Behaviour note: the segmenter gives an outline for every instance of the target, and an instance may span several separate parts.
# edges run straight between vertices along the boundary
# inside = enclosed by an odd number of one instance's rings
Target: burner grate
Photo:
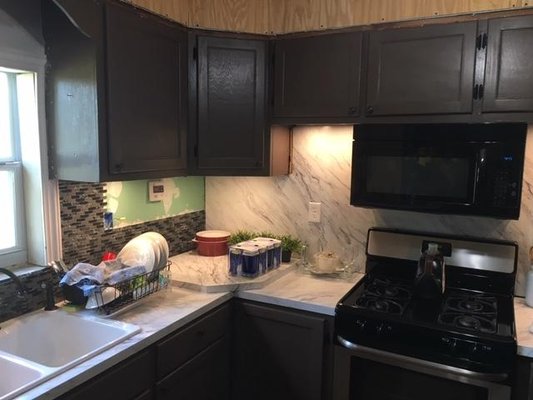
[[[495,333],[497,329],[497,300],[494,296],[481,295],[468,295],[454,294],[446,298],[443,304],[442,310],[438,317],[438,322],[442,324],[477,332],[490,333]]]
[[[356,305],[362,308],[384,313],[401,315],[403,313],[411,297],[411,291],[408,286],[402,282],[380,277],[372,277],[366,285],[363,293],[356,301]]]

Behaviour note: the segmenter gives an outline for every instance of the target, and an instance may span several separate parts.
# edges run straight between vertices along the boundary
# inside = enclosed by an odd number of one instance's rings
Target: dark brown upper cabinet
[[[430,26],[419,28],[369,31],[369,40],[366,108],[364,112],[367,117],[380,116],[444,114],[464,114],[473,112],[472,108],[476,52],[477,21],[471,22]]]
[[[51,143],[51,156],[55,176],[61,179],[83,181],[103,181],[136,179],[183,175],[186,171],[187,97],[187,35],[185,30],[171,22],[123,3],[112,1],[45,0],[43,7],[43,22],[49,66],[47,76],[47,97],[48,131]]]
[[[280,173],[287,173],[288,165],[288,134],[271,133],[270,122],[267,118],[267,79],[268,41],[264,39],[192,34],[191,39],[194,49],[190,69],[191,139],[190,148],[192,154],[190,168],[191,172],[201,175],[265,175],[276,174],[275,167],[276,159],[272,156],[278,143],[272,143],[278,138],[286,143],[287,153],[286,168]]]
[[[362,39],[363,35],[360,31],[349,33],[333,34],[308,37],[280,39],[275,41],[274,72],[274,97],[273,116],[274,120],[286,123],[351,122],[360,114],[360,92],[362,49]]]
[[[533,16],[516,17],[492,19],[488,21],[488,31],[483,44],[487,46],[485,80],[482,109],[483,112],[533,112],[533,74],[532,70],[533,54]]]

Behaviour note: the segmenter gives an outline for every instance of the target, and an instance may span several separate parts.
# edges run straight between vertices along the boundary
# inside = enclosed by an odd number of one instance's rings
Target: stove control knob
[[[442,337],[441,340],[444,345],[451,351],[454,351],[457,345],[457,343],[456,339],[454,339],[447,337]]]
[[[389,334],[392,330],[392,326],[385,323],[380,323],[380,324],[376,326],[376,333],[379,335],[384,335]]]
[[[355,321],[355,325],[358,330],[363,331],[366,325],[366,321],[364,320],[358,319]]]
[[[481,350],[487,352],[491,352],[492,350],[492,346],[488,345],[481,345]]]

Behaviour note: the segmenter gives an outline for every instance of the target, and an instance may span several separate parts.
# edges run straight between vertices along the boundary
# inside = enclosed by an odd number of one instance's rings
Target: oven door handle
[[[472,381],[499,382],[506,380],[509,374],[503,373],[484,373],[473,371],[416,358],[367,347],[355,344],[337,335],[338,342],[344,347],[352,351],[357,356],[374,361],[385,363],[394,366],[448,379],[456,379],[468,383],[472,383]]]

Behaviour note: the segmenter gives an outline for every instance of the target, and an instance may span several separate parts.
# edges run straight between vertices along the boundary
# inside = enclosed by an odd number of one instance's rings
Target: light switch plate
[[[163,181],[150,181],[148,182],[149,192],[149,201],[152,202],[162,201],[165,195],[165,186]]]

